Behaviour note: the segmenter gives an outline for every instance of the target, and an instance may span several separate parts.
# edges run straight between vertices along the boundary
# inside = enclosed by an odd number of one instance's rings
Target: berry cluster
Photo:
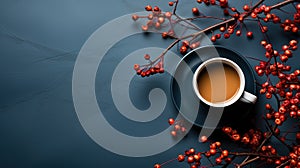
[[[294,151],[290,152],[289,157],[290,158],[289,165],[288,167],[286,166],[287,167],[285,168],[295,167],[299,167],[300,165],[300,146],[298,145],[299,146],[294,146],[293,150]]]
[[[198,3],[202,3],[202,2],[206,4],[207,5],[218,5],[223,8],[229,7],[228,6],[228,0],[218,0],[220,1],[212,0],[197,0]]]
[[[223,132],[229,136],[232,140],[237,142],[238,141],[245,145],[248,145],[254,149],[259,146],[262,140],[263,136],[262,137],[262,132],[258,130],[251,129],[242,136],[239,134],[237,130],[233,129],[230,127],[223,127]]]
[[[159,73],[164,73],[164,69],[162,60],[158,60],[152,61],[151,58],[149,54],[145,54],[144,59],[149,61],[149,64],[141,66],[139,64],[135,64],[134,67],[134,71],[135,69],[136,73],[142,77],[147,77],[151,75],[153,75]]]
[[[182,134],[186,133],[186,129],[182,120],[178,121],[176,121],[172,118],[171,117],[168,121],[169,125],[173,125],[173,130],[171,131],[171,135],[174,137],[179,136],[177,135]]]
[[[300,5],[299,3],[296,7],[297,11],[294,15],[293,20],[289,19],[286,19],[282,24],[281,22],[281,27],[283,28],[285,32],[289,32],[298,33],[299,29],[298,25],[296,25],[300,23]]]
[[[187,162],[190,166],[192,168],[198,168],[200,165],[201,167],[201,162],[202,158],[206,158],[209,159],[212,165],[211,166],[224,164],[229,163],[231,163],[232,160],[231,159],[229,156],[229,154],[228,150],[223,150],[221,147],[221,142],[215,142],[210,144],[210,148],[208,151],[204,152],[195,152],[197,151],[193,148],[189,148],[191,149],[185,151],[184,154],[179,154],[177,158],[177,161],[180,162]],[[214,163],[212,160],[211,162],[211,157],[215,156]]]
[[[151,28],[160,29],[165,25],[162,24],[164,24],[166,20],[170,20],[172,16],[172,13],[170,12],[165,12],[164,14],[158,6],[153,7],[149,5],[148,4],[145,8],[146,11],[151,12],[148,16],[144,16],[132,15],[132,19],[135,21],[136,21],[140,18],[146,18],[148,19],[148,23],[147,21],[146,25],[141,26],[142,30],[144,31],[148,31],[150,27]]]
[[[280,106],[276,111],[270,104],[266,104],[267,113],[265,118],[269,120],[273,118],[275,125],[282,125],[283,122],[286,121],[288,115],[293,118],[300,118],[300,107],[299,109],[300,101],[299,102],[300,94],[300,82],[299,78],[300,74],[300,70],[298,69],[291,73],[287,73],[292,69],[289,65],[284,65],[293,55],[292,51],[297,49],[297,40],[291,40],[288,45],[283,45],[281,53],[273,49],[272,45],[267,43],[265,40],[260,43],[265,47],[266,51],[265,55],[268,60],[267,62],[263,61],[260,61],[260,64],[255,67],[255,70],[259,76],[265,75],[269,78],[270,75],[277,78],[278,80],[276,84],[271,84],[273,83],[269,80],[261,85],[260,93],[265,95],[267,99],[273,98],[271,95],[280,96],[281,100]],[[274,63],[271,63],[271,59],[275,60]],[[281,64],[277,59],[279,57]]]

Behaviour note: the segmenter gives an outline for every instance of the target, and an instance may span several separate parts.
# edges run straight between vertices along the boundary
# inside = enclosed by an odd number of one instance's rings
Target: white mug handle
[[[245,90],[241,98],[240,97],[240,101],[247,103],[255,104],[255,103],[257,100],[257,96],[254,95],[246,91]]]

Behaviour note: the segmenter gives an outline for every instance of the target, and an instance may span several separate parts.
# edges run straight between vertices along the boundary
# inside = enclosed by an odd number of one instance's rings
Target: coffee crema
[[[201,96],[207,101],[213,103],[219,103],[224,102],[228,100],[236,95],[239,89],[240,85],[240,78],[238,72],[232,67],[231,66],[224,63],[219,62],[215,62],[207,65],[201,71],[198,76],[198,89]]]

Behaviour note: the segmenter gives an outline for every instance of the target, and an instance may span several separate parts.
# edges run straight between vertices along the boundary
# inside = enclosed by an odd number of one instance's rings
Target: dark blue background
[[[80,48],[91,34],[102,25],[111,20],[123,15],[143,10],[145,5],[158,5],[168,11],[167,1],[161,2],[150,0],[111,0],[107,1],[93,0],[53,0],[49,1],[33,0],[22,1],[18,0],[1,0],[0,5],[0,167],[21,168],[56,167],[99,167],[152,167],[154,163],[168,160],[175,157],[186,149],[193,146],[203,150],[207,147],[197,142],[198,129],[193,129],[187,137],[173,148],[159,155],[142,158],[130,158],[117,155],[105,150],[91,140],[82,128],[78,120],[73,106],[71,88],[73,66]],[[104,70],[112,71],[118,62],[131,52],[140,48],[152,46],[165,47],[171,42],[161,40],[158,35],[136,35],[119,42],[109,51],[105,58],[109,64],[99,69],[99,74],[105,75]],[[105,104],[108,108],[108,120],[121,131],[144,136],[158,132],[166,127],[168,117],[175,116],[177,113],[169,98],[167,108],[161,117],[151,123],[147,123],[138,127],[131,121],[112,116],[116,113],[111,101]],[[169,81],[171,77],[167,74],[145,79],[135,78],[136,84],[132,81],[131,94],[141,96],[133,98],[133,102],[140,108],[146,108],[150,105],[146,100],[149,93],[141,94],[141,90],[149,90],[154,86],[163,88],[169,97]],[[261,37],[254,23],[249,25],[249,29],[254,28],[255,38],[249,41],[246,37],[233,37],[229,40],[222,40],[217,43],[236,50],[246,56],[263,58],[264,50],[259,44]],[[276,43],[275,47],[279,47],[294,37],[289,33],[275,33],[281,31],[278,25],[269,27],[271,40]],[[190,8],[197,4],[192,0],[182,3],[178,11],[181,16],[191,16]],[[297,51],[290,65],[299,68],[300,57]],[[261,97],[256,106],[257,111],[261,111],[265,100]],[[97,79],[97,88],[105,87],[106,83],[103,79]],[[219,10],[214,7],[210,9],[205,7],[201,9],[211,14]],[[240,1],[233,1],[234,6],[241,7]],[[203,26],[210,24],[207,20],[198,25]],[[262,125],[260,120],[254,120],[253,124]],[[249,59],[250,64],[254,66],[258,62]],[[179,166],[176,161],[167,167]],[[127,126],[117,127],[119,123]]]

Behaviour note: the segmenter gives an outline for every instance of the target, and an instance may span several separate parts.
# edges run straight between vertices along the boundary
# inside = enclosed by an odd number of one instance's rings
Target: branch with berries
[[[254,34],[247,27],[248,23],[257,23],[259,29],[263,38],[260,44],[265,50],[264,56],[265,60],[261,60],[256,58],[251,58],[258,61],[258,65],[254,67],[255,73],[265,79],[263,83],[256,83],[260,88],[260,94],[265,96],[266,99],[276,98],[276,106],[266,103],[262,122],[265,122],[266,129],[253,128],[245,132],[239,132],[239,130],[226,126],[222,130],[225,135],[236,144],[242,145],[244,151],[231,151],[223,147],[221,141],[212,141],[204,136],[200,138],[203,143],[209,143],[209,150],[196,152],[196,148],[191,148],[180,154],[175,158],[164,163],[154,165],[154,168],[160,168],[171,161],[186,162],[191,168],[220,166],[225,167],[232,165],[239,168],[255,163],[257,167],[267,164],[274,167],[300,167],[300,88],[300,71],[299,67],[292,68],[288,63],[294,56],[294,52],[298,47],[298,40],[292,39],[279,49],[274,49],[272,42],[269,40],[268,29],[269,22],[281,27],[283,33],[289,33],[297,38],[300,20],[300,0],[285,0],[268,6],[264,4],[266,0],[260,0],[253,5],[251,3],[245,4],[241,10],[231,6],[228,0],[196,0],[200,5],[215,6],[219,7],[225,17],[208,16],[201,12],[198,7],[192,8],[193,17],[189,18],[182,18],[175,13],[179,5],[179,0],[168,2],[172,10],[164,13],[159,7],[146,6],[145,10],[149,12],[149,16],[143,16],[133,15],[132,18],[135,22],[141,19],[146,19],[147,23],[140,28],[145,31],[152,29],[161,34],[163,39],[173,39],[173,42],[160,55],[153,59],[147,54],[143,57],[149,62],[143,65],[135,64],[134,67],[138,75],[144,77],[164,72],[164,58],[167,52],[177,45],[180,45],[180,53],[184,55],[190,50],[197,48],[201,45],[199,38],[203,33],[210,35],[212,43],[223,38],[228,40],[232,35],[240,36],[244,34],[249,39],[253,38]],[[184,123],[170,118],[168,122],[175,127],[170,134],[176,136],[185,131]],[[194,26],[190,21],[196,22],[202,19],[211,19],[219,22],[202,29]],[[185,23],[186,28],[195,30],[195,33],[185,35],[177,34],[174,28],[176,25]],[[278,146],[272,144],[273,139],[278,140],[286,149],[288,153],[278,153]],[[288,12],[281,9],[286,6],[290,6],[294,10]],[[275,13],[279,12],[286,14],[286,19]],[[209,165],[203,165],[202,159],[208,161]],[[291,128],[287,130],[283,130],[283,125]],[[164,27],[169,27],[169,29],[162,31]]]

